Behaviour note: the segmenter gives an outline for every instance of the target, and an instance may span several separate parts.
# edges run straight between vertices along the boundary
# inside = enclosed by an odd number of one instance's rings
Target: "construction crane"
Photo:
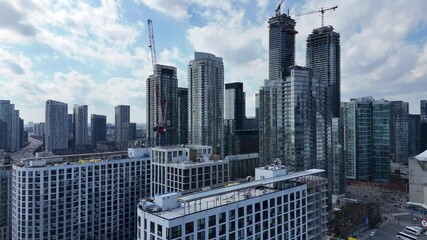
[[[156,145],[160,146],[164,145],[165,141],[165,136],[166,110],[167,102],[168,101],[160,99],[162,98],[160,82],[155,79],[156,99],[156,104],[159,109],[158,122],[157,126],[153,129],[157,134],[156,140],[157,139]],[[155,78],[155,70],[157,62],[156,59],[156,54],[154,36],[153,25],[152,21],[149,19],[147,20],[148,24],[148,27],[150,44],[149,47],[151,51],[152,64],[153,70],[153,78]]]
[[[281,0],[277,7],[275,11],[276,16],[279,16],[281,13],[281,6],[284,1],[285,0]]]
[[[155,71],[156,59],[156,54],[154,38],[153,24],[151,20],[149,19],[147,20],[148,24],[149,38],[150,43],[149,47],[151,51],[152,64],[153,70],[153,75]]]
[[[323,28],[324,24],[324,14],[326,11],[333,10],[335,11],[336,8],[338,8],[338,6],[333,6],[335,7],[325,8],[325,10],[322,6],[320,10],[315,10],[299,14],[297,16],[307,15],[317,13],[321,13],[321,25]]]

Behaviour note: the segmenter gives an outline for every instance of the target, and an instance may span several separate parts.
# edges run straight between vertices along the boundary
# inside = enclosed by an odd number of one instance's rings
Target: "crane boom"
[[[154,38],[153,24],[151,20],[149,19],[147,20],[148,24],[149,37],[150,43],[149,47],[151,51],[152,64],[153,70],[153,75],[155,71],[156,59],[156,54]]]
[[[319,10],[314,10],[299,14],[296,16],[300,16],[307,15],[317,13],[321,13],[321,25],[323,28],[324,24],[324,14],[326,11],[333,10],[335,11],[336,8],[338,8],[337,4],[336,6],[328,8],[325,8],[325,10],[322,6]]]
[[[281,13],[281,6],[284,1],[285,0],[281,0],[277,7],[275,11],[276,16],[279,16]]]

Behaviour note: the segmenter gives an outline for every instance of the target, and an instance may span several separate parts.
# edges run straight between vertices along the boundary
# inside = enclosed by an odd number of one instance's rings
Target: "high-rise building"
[[[256,129],[259,129],[260,119],[260,96],[259,92],[255,94],[255,113],[256,125]]]
[[[409,156],[409,123],[409,103],[401,101],[390,101],[390,111],[392,116],[390,129],[391,143],[391,153],[392,161],[400,163],[407,164]]]
[[[195,56],[194,60],[190,61],[188,68],[189,90],[189,107],[188,111],[189,115],[188,120],[189,144],[200,145],[207,145],[212,146],[215,152],[219,153],[217,147],[223,147],[223,135],[224,105],[224,67],[222,59],[212,54],[200,52],[195,52]]]
[[[86,105],[74,105],[73,113],[74,131],[74,146],[85,145],[89,143],[88,130],[88,106]]]
[[[277,86],[277,107],[278,111],[277,122],[277,157],[281,159],[289,167],[291,171],[301,171],[313,168],[327,169],[327,152],[328,144],[326,136],[327,131],[326,124],[325,93],[326,86],[311,69],[296,66],[290,67],[290,75]]]
[[[188,88],[178,88],[178,107],[177,105],[178,111],[178,126],[177,130],[178,136],[178,144],[187,144],[188,142]]]
[[[345,167],[344,156],[343,137],[343,126],[342,122],[340,118],[332,118],[331,143],[331,151],[330,158],[328,162],[328,170],[330,169],[331,172],[328,176],[328,185],[331,192],[331,202],[335,204],[337,200],[345,196]]]
[[[224,101],[224,120],[234,120],[234,130],[241,130],[244,128],[245,116],[246,118],[245,109],[245,93],[243,90],[243,83],[239,82],[234,82],[236,83],[231,83],[225,84]]]
[[[104,115],[100,115],[92,114],[91,117],[91,141],[94,146],[97,142],[104,141],[106,141],[106,131],[107,133],[106,126],[106,116]]]
[[[184,147],[155,147],[151,149],[152,191],[152,195],[161,194],[169,192],[190,192],[200,190],[205,187],[209,187],[228,182],[229,180],[228,161],[220,160],[213,158],[212,150],[212,146],[188,146]]]
[[[177,71],[175,67],[157,64],[155,66],[154,75],[149,76],[147,80],[147,140],[149,146],[170,145],[178,144],[178,136],[177,132],[178,124],[178,106],[177,108],[178,100],[178,86]],[[163,127],[164,129],[163,134],[158,133],[157,127]]]
[[[51,152],[55,150],[68,149],[68,113],[67,114],[68,108],[68,104],[53,100],[46,100],[45,119],[45,150]]]
[[[74,139],[73,141],[74,135],[74,119],[73,114],[69,114],[67,115],[68,129],[68,140],[72,140],[72,144],[74,144]]]
[[[391,106],[390,102],[383,100],[375,100],[370,97],[354,99],[345,104],[344,122],[345,134],[346,138],[344,141],[346,144],[346,175],[347,179],[365,180],[388,181],[390,172],[390,144],[392,136],[390,136],[391,114],[390,116]]]
[[[188,194],[183,194],[179,192],[168,193],[155,196],[154,203],[143,200],[138,205],[137,240],[150,239],[283,239],[326,239],[327,205],[327,180],[319,176],[324,170],[313,169],[295,173],[288,173],[282,166],[274,167],[256,168],[255,181]]]
[[[12,176],[12,225],[12,239],[116,239],[126,239],[131,240],[136,238],[136,213],[135,208],[140,198],[146,198],[150,196],[150,149],[129,149],[127,158],[120,158],[123,152],[117,152],[113,155],[100,153],[96,154],[97,161],[93,161],[94,156],[87,154],[67,156],[70,160],[62,160],[54,157],[39,159],[29,159],[21,166],[13,165]]]
[[[334,31],[333,26],[324,26],[313,30],[312,34],[309,35],[306,42],[306,66],[312,69],[318,73],[321,81],[327,84],[328,88],[327,99],[328,113],[332,113],[332,117],[340,117],[340,79],[341,75],[340,68],[340,34]]]
[[[20,149],[20,142],[22,137],[20,133],[20,127],[19,129],[20,124],[19,117],[19,110],[15,110],[15,105],[13,104],[8,100],[0,100],[0,120],[6,122],[7,126],[7,147],[5,150],[9,152],[12,152],[17,150]]]
[[[416,114],[409,114],[408,117],[408,153],[410,157],[416,156],[417,155],[422,152],[421,145],[421,121],[420,115]]]
[[[277,14],[268,20],[269,28],[269,79],[264,81],[264,86],[260,89],[259,96],[259,142],[260,164],[265,165],[272,162],[277,158],[283,159],[284,149],[277,145],[283,145],[284,128],[278,125],[283,124],[283,118],[284,114],[283,109],[278,108],[278,90],[285,79],[289,74],[289,67],[295,65],[295,35],[298,33],[295,30],[296,21],[286,14]]]
[[[128,105],[119,105],[115,107],[115,142],[119,149],[123,149],[126,148],[129,140],[129,135],[130,113],[130,106]]]
[[[268,22],[269,26],[269,80],[282,79],[288,75],[289,71],[289,67],[295,65],[295,35],[298,33],[295,29],[296,21],[289,16],[285,14],[281,14],[270,18]]]
[[[420,103],[420,120],[421,130],[420,148],[420,152],[427,150],[427,100],[421,100]]]
[[[45,133],[45,123],[43,122],[39,122],[41,123],[35,123],[33,129],[34,129],[33,133],[35,134],[33,135],[43,136]]]
[[[132,140],[136,140],[137,126],[137,124],[135,123],[129,123],[129,140],[134,141]]]

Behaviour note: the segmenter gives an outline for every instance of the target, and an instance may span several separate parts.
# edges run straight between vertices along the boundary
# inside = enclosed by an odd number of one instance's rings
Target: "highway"
[[[34,151],[42,145],[43,143],[35,138],[29,137],[29,144],[23,148],[11,154],[11,160],[14,161],[20,161],[21,159],[34,157]]]

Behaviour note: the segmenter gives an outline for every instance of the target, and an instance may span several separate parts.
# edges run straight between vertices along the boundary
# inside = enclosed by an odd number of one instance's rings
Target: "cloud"
[[[0,2],[0,28],[5,28],[10,30],[15,31],[22,35],[27,36],[34,36],[37,32],[34,26],[33,26],[26,21],[26,17],[23,13],[18,11],[12,4],[11,2],[1,1]]]

